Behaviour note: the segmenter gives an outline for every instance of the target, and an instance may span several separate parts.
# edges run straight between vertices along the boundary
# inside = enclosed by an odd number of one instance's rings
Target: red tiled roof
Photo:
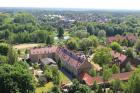
[[[95,77],[91,77],[88,73],[81,73],[80,75],[81,79],[85,81],[86,84],[90,86],[93,85],[94,81],[98,82],[96,83],[98,84],[102,84],[103,82],[103,78],[100,76]],[[112,82],[110,81],[117,79],[125,81],[129,79],[132,73],[133,72],[127,72],[123,73],[113,74],[111,78],[110,78],[108,82]]]
[[[67,49],[65,48],[57,48],[57,54],[59,54],[60,57],[62,58],[64,61],[68,62],[70,65],[73,66],[74,68],[79,68],[81,66],[81,64],[83,64],[84,62],[86,62],[86,58],[83,55],[80,55],[80,54],[79,55],[76,55],[75,53],[73,53]],[[67,53],[64,52],[63,50],[65,49],[65,50]],[[67,53],[69,53],[67,54]],[[72,57],[72,56],[74,56]],[[73,57],[75,57],[73,58]],[[74,58],[75,58],[75,59]]]
[[[50,53],[54,53],[56,51],[57,47],[55,46],[51,47],[47,47],[35,48],[30,49],[30,54],[34,55],[37,54],[41,54]]]
[[[117,58],[122,62],[124,62],[126,60],[127,56],[123,54],[113,51],[111,51],[111,55],[115,58]]]
[[[135,41],[139,38],[133,34],[128,34],[124,36],[112,36],[107,38],[107,41],[110,43],[121,40],[121,41],[125,39],[133,41]]]

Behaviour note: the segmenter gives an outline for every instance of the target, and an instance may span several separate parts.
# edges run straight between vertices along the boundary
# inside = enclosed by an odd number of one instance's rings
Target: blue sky
[[[0,0],[0,7],[42,7],[57,8],[88,8],[103,9],[121,9],[140,10],[140,0]]]

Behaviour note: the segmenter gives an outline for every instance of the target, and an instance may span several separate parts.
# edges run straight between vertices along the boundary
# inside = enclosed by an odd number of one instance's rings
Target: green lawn
[[[37,93],[48,92],[52,87],[53,89],[53,85],[54,86],[52,82],[50,82],[46,84],[42,87],[37,87],[35,93]]]
[[[53,82],[50,82],[46,84],[42,87],[37,87],[36,89],[36,93],[48,92],[52,87],[53,89],[54,84],[53,86]],[[65,75],[66,74],[63,74],[60,70],[60,80],[62,83],[71,82]]]
[[[62,83],[65,82],[71,82],[67,76],[63,73],[60,71],[60,80]]]

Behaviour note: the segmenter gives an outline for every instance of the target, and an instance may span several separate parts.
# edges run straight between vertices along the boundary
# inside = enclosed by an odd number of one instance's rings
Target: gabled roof
[[[82,64],[85,62],[87,62],[87,60],[85,56],[85,55],[80,54],[76,54],[65,48],[60,48],[60,46],[57,50],[57,54],[65,61],[69,63],[67,64],[69,64],[75,68],[79,68],[81,65]]]
[[[54,53],[56,51],[57,47],[55,46],[51,47],[47,47],[35,48],[30,49],[30,53],[31,55],[42,54]]]
[[[118,60],[121,60],[119,61],[124,62],[127,58],[127,56],[118,52],[112,51],[111,50],[111,54],[114,58],[118,58]]]
[[[104,82],[103,81],[103,77],[99,76],[95,77],[91,77],[88,73],[81,73],[80,75],[81,79],[85,81],[86,84],[90,86],[93,85],[94,82],[96,81],[97,84],[103,84]],[[108,82],[112,82],[110,81],[117,79],[124,81],[128,80],[133,72],[127,72],[123,73],[113,74],[111,78],[110,78]]]
[[[38,55],[42,54],[55,53],[59,55],[60,58],[61,56],[61,60],[62,59],[75,68],[78,69],[81,65],[82,64],[85,62],[87,62],[87,60],[85,56],[86,55],[84,55],[80,53],[77,54],[71,51],[66,48],[62,47],[52,46],[51,47],[47,47],[35,48],[30,49],[30,55]]]
[[[107,38],[107,41],[110,43],[117,41],[123,41],[125,39],[132,41],[136,41],[138,38],[136,35],[132,34],[128,34],[124,36],[112,36]]]

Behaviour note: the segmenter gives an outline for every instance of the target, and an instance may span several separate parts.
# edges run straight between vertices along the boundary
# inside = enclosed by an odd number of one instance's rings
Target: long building
[[[30,49],[30,51],[29,56],[32,62],[40,62],[41,59],[49,57],[50,58],[56,59],[54,60],[57,62],[59,62],[60,61],[63,67],[66,69],[76,77],[78,77],[82,72],[86,72],[89,71],[90,67],[91,69],[91,65],[88,61],[84,54],[78,53],[77,54],[67,49],[68,48],[60,47],[53,46],[51,47],[46,47],[38,48],[34,48]]]

